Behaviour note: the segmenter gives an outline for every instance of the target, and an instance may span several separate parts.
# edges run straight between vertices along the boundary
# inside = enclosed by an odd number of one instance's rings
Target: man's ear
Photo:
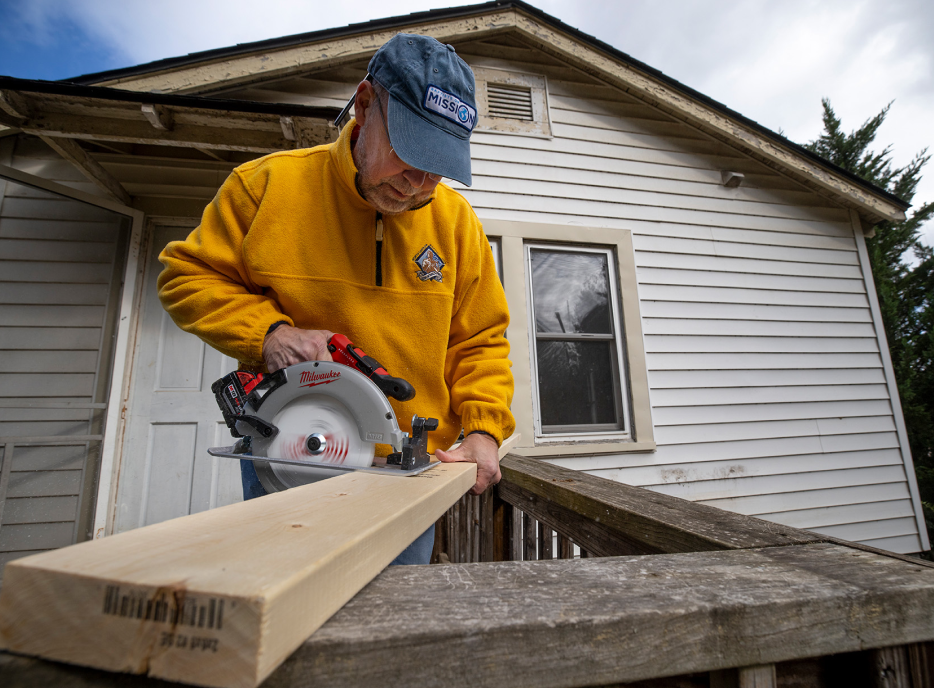
[[[357,124],[362,127],[365,124],[369,108],[373,103],[377,101],[375,89],[371,82],[364,80],[359,83],[355,93],[354,111]]]

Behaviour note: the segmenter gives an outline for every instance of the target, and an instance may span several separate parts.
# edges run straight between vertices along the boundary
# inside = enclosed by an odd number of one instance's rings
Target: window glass
[[[536,330],[540,333],[611,333],[608,282],[607,256],[603,254],[560,252],[532,249],[531,254],[532,285],[534,296]]]
[[[625,401],[621,372],[623,368],[619,309],[614,277],[615,265],[612,252],[601,248],[579,248],[531,245],[527,251],[532,319],[531,335],[536,388],[533,395],[536,419],[536,433],[540,436],[554,436],[607,434],[619,437],[627,433]]]
[[[596,424],[616,427],[617,419],[614,386],[612,342],[589,342],[551,341],[538,341],[537,354],[539,389],[541,408],[541,421],[543,426],[559,426]]]

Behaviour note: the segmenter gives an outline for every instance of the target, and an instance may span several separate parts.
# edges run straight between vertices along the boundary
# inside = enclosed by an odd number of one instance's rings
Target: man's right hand
[[[263,358],[270,373],[288,366],[309,361],[333,361],[332,357],[327,348],[327,341],[334,333],[324,330],[306,330],[282,324],[266,336],[263,345]]]

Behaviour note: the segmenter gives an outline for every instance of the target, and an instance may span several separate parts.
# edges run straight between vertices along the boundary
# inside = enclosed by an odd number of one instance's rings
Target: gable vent
[[[532,95],[531,89],[511,85],[487,83],[488,110],[489,116],[503,118],[531,121],[533,120]]]

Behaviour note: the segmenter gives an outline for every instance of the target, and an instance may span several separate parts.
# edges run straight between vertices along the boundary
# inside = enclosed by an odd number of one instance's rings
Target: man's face
[[[353,157],[358,170],[358,185],[363,196],[376,210],[388,215],[401,213],[423,204],[428,200],[438,183],[438,178],[406,165],[395,153],[390,142],[381,98],[376,97],[374,88],[366,113],[365,121],[353,151]]]

